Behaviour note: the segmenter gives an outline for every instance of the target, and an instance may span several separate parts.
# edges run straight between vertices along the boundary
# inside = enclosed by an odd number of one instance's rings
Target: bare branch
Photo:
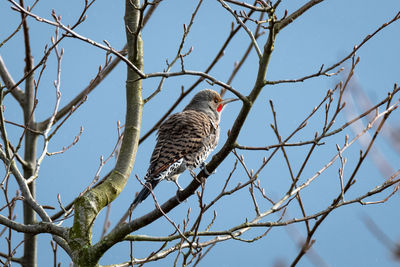
[[[256,51],[259,58],[261,59],[262,57],[262,53],[255,38],[253,34],[243,22],[231,8],[222,0],[218,0],[225,9],[229,11],[236,20],[238,24],[242,25],[241,26],[246,32],[249,36]]]
[[[148,74],[147,73],[146,78],[157,77],[163,77],[167,78],[171,77],[188,75],[193,76],[198,76],[208,80],[213,84],[219,85],[220,86],[226,89],[231,92],[244,102],[248,102],[248,99],[232,87],[229,85],[225,83],[218,80],[212,76],[204,72],[187,70],[183,70],[179,72],[159,72]]]
[[[33,225],[27,225],[10,220],[2,215],[0,215],[0,224],[2,224],[18,232],[29,233],[34,234],[45,233],[49,233],[57,235],[63,237],[65,237],[67,233],[66,228],[60,227],[55,225],[55,224],[48,222],[41,222],[37,224]]]
[[[311,0],[309,1],[297,10],[282,20],[277,23],[277,30],[279,31],[287,26],[298,18],[304,13],[314,6],[324,1],[325,0]]]
[[[136,66],[122,55],[118,51],[111,47],[105,46],[86,37],[80,35],[74,31],[70,28],[62,24],[58,19],[55,13],[52,14],[55,19],[55,22],[42,18],[30,12],[23,8],[14,1],[12,0],[7,0],[12,3],[17,11],[18,11],[34,18],[38,21],[60,28],[70,35],[70,36],[81,40],[99,48],[115,55],[123,61],[138,74],[141,78],[145,78],[145,74]]]
[[[15,82],[8,71],[2,58],[0,54],[0,76],[4,82],[6,87],[10,90],[11,88],[16,87],[11,92],[14,97],[18,102],[22,107],[25,97],[25,95],[21,88],[20,88],[17,86],[15,86]]]
[[[193,13],[191,17],[191,19],[188,25],[189,26],[184,25],[184,30],[182,38],[177,52],[175,57],[170,64],[167,60],[167,69],[163,72],[169,72],[173,66],[181,56],[184,57],[191,53],[193,51],[193,47],[190,48],[189,52],[188,52],[184,55],[182,55],[183,46],[184,46],[186,40],[192,26],[197,13],[202,3],[202,0],[200,0]],[[150,96],[143,100],[145,104],[146,103],[151,100],[154,96],[160,92],[164,83],[164,82],[167,77],[163,77],[160,82],[157,88]]]
[[[268,6],[262,7],[256,7],[258,6],[248,4],[248,3],[236,1],[237,0],[224,0],[227,2],[244,7],[254,11],[267,12],[271,10],[271,7],[267,5]]]
[[[324,69],[323,68],[324,65],[322,65],[319,71],[313,74],[308,75],[301,78],[295,79],[284,80],[270,81],[266,81],[266,84],[292,83],[298,82],[302,82],[308,79],[316,77],[323,75],[326,76],[330,76],[338,74],[342,70],[340,69],[334,73],[328,73],[338,67],[346,61],[355,55],[356,52],[366,43],[378,33],[386,27],[400,19],[400,11],[393,17],[393,19],[387,22],[382,25],[376,30],[371,34],[367,35],[358,45],[354,46],[353,50],[346,56],[339,61],[332,65]],[[322,2],[322,0],[315,0],[307,3],[305,6],[310,4]],[[284,20],[285,21],[290,22],[289,17]]]

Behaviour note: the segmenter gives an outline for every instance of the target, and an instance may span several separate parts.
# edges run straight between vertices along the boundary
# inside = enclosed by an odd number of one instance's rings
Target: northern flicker
[[[178,176],[187,169],[192,173],[194,168],[201,167],[205,167],[204,161],[217,145],[219,138],[219,125],[221,113],[226,104],[238,99],[227,99],[223,100],[217,92],[209,89],[205,89],[197,93],[183,111],[172,115],[163,123],[159,127],[157,139],[157,143],[151,156],[149,168],[145,177],[146,183],[133,202],[131,208],[146,199],[150,193],[150,190],[154,189],[158,183],[164,179],[175,182],[179,189],[182,190],[178,183]]]

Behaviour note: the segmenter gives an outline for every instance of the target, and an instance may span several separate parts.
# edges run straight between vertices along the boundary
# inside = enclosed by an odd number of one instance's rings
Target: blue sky
[[[396,0],[377,1],[365,0],[328,0],[316,6],[286,28],[278,35],[267,75],[267,80],[294,79],[318,71],[321,65],[329,66],[350,52],[354,46],[400,11],[400,2]],[[84,131],[78,144],[62,155],[46,158],[37,181],[39,204],[57,206],[57,194],[60,193],[63,203],[68,203],[92,181],[98,167],[100,155],[108,156],[116,141],[116,122],[124,120],[126,66],[122,62],[89,97],[85,104],[70,118],[50,145],[50,151],[56,151],[71,143],[83,125]],[[398,192],[386,204],[369,206],[351,205],[333,212],[317,231],[313,250],[330,266],[394,266],[390,251],[377,241],[362,219],[367,215],[394,241],[400,241],[400,230],[398,226],[400,198]],[[267,101],[273,100],[277,114],[281,136],[286,137],[339,80],[340,76],[316,78],[302,83],[265,86],[238,139],[239,145],[264,146],[278,143],[269,125],[274,121]],[[304,224],[274,229],[264,238],[251,244],[233,241],[217,244],[199,266],[269,266],[280,261],[288,265],[298,253],[296,241],[304,235]],[[358,52],[361,59],[355,74],[358,84],[375,104],[383,99],[399,79],[399,50],[400,22],[396,22],[379,33]],[[144,53],[144,71],[148,73],[162,71],[167,58],[171,60],[176,53],[183,30],[183,24],[188,22],[198,1],[171,0],[162,2],[143,31]],[[193,51],[185,60],[186,69],[203,71],[219,49],[230,31],[232,16],[215,1],[204,1],[185,45],[184,52],[193,47]],[[67,39],[60,44],[65,50],[62,66],[61,90],[62,94],[61,106],[67,103],[89,83],[105,59],[105,52],[76,39]],[[126,41],[123,24],[124,2],[98,0],[88,11],[86,22],[77,28],[77,33],[99,42],[106,40],[116,49],[122,48]],[[220,230],[234,226],[255,215],[248,192],[244,191],[225,198],[215,208],[219,214],[212,230]],[[308,215],[329,205],[340,189],[336,172],[340,164],[336,164],[304,191],[303,196]],[[180,94],[181,86],[187,88],[197,79],[192,77],[179,77],[166,80],[163,91],[144,107],[142,133],[146,132],[170,106],[170,102]],[[268,195],[277,201],[286,191],[291,180],[282,157],[279,153],[261,173],[260,180]],[[48,61],[38,94],[39,102],[36,117],[39,122],[51,114],[55,99],[54,81],[56,60],[53,54]],[[235,61],[240,59],[250,41],[243,29],[235,37],[211,75],[224,82],[229,78]],[[82,1],[42,1],[34,9],[35,14],[50,19],[52,9],[61,16],[64,24],[73,24],[82,5]],[[18,81],[23,74],[24,49],[21,32],[0,49],[0,53],[14,79]],[[344,143],[344,134],[354,135],[349,131],[326,140],[327,145],[319,147],[304,172],[301,181],[305,181],[330,160],[336,151],[335,145]],[[367,160],[357,176],[357,184],[346,198],[351,198],[383,182],[384,178],[371,160]],[[257,72],[258,60],[254,49],[231,85],[244,94],[250,93]],[[37,62],[54,31],[54,27],[29,19],[33,55]],[[209,201],[218,194],[235,159],[231,154],[207,182],[205,200]],[[20,18],[7,1],[1,1],[0,6],[0,39],[4,39],[17,27]],[[112,203],[111,218],[117,218],[128,207],[140,185],[132,175],[131,179],[118,199]],[[154,134],[140,146],[132,174],[144,177],[155,140]],[[114,247],[103,257],[101,264],[119,263],[129,259],[129,246],[125,243]],[[221,127],[221,145],[240,108],[240,103],[233,103],[224,110]],[[399,168],[399,157],[393,145],[378,137],[377,144],[394,170]],[[157,236],[171,233],[174,229],[165,219],[161,219],[137,232]],[[194,213],[199,208],[195,197],[191,197],[168,215],[180,224],[190,206]],[[5,117],[21,124],[22,118],[19,106],[9,96],[5,101]],[[39,266],[47,266],[51,261],[49,237],[40,237]],[[270,155],[269,151],[253,152],[242,151],[249,168],[257,169],[263,157]],[[320,113],[294,141],[311,140],[322,118]],[[160,201],[170,198],[176,192],[173,183],[162,183],[155,190]],[[349,159],[346,168],[348,176],[357,162],[360,145],[356,144],[343,155]],[[307,150],[297,148],[288,150],[294,169],[298,170]],[[283,0],[276,13],[280,18],[286,9],[291,13],[306,2]],[[143,96],[149,96],[158,84],[158,79],[143,81]],[[147,243],[140,243],[135,246],[137,257],[145,257],[152,247]],[[154,208],[153,204],[149,199],[136,210],[138,216]],[[7,129],[13,142],[17,142],[21,130],[9,125]],[[243,170],[239,170],[232,179],[231,186],[246,180]],[[104,211],[96,222],[94,237],[97,241],[104,217]],[[298,206],[294,205],[286,214],[286,219],[300,216]],[[398,127],[400,120],[397,110],[388,122],[394,128]],[[192,177],[186,173],[179,178],[182,185],[187,185]],[[298,266],[312,266],[314,262],[305,256]],[[246,234],[243,238],[251,238],[264,231],[257,229]],[[195,91],[206,88],[220,89],[203,82]],[[69,263],[66,255],[62,252],[60,257],[63,267]],[[102,170],[105,175],[114,163],[113,158]],[[337,125],[343,124],[347,119],[342,115],[337,118]],[[162,264],[169,266],[174,261],[174,254]],[[205,216],[204,227],[213,214],[210,210]],[[266,41],[266,34],[258,39],[261,48]],[[278,220],[278,214],[264,219],[268,221]],[[175,111],[181,110],[189,99],[185,99]],[[386,193],[372,199],[377,200],[386,197]],[[154,262],[148,266],[158,266],[163,262]],[[173,70],[179,70],[179,63]]]

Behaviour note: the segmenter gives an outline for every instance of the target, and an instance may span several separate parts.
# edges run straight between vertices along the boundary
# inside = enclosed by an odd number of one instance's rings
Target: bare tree
[[[28,5],[23,1],[7,0],[13,15],[20,17],[20,24],[1,40],[1,46],[7,47],[19,35],[24,38],[24,71],[22,75],[12,75],[4,59],[0,57],[1,94],[0,127],[2,141],[0,155],[4,168],[1,184],[0,235],[5,241],[1,247],[0,261],[5,267],[17,262],[23,266],[36,266],[40,254],[51,249],[38,246],[37,237],[50,233],[54,267],[60,265],[60,255],[67,254],[74,266],[98,266],[105,254],[121,244],[129,254],[120,255],[111,267],[141,265],[163,259],[174,265],[198,265],[217,245],[232,240],[249,244],[268,237],[272,230],[285,228],[298,245],[297,255],[284,261],[294,267],[305,255],[317,266],[327,264],[314,248],[317,230],[336,212],[347,206],[385,205],[396,196],[400,183],[400,170],[389,158],[382,164],[380,136],[386,137],[398,148],[395,127],[386,122],[397,113],[399,85],[395,84],[372,100],[354,95],[358,106],[352,104],[350,91],[354,93],[356,71],[360,61],[358,54],[370,42],[400,19],[400,11],[394,12],[389,19],[364,36],[339,59],[304,75],[276,80],[267,79],[278,36],[326,0],[310,0],[289,11],[283,7],[285,0],[244,2],[233,0],[217,0],[220,13],[234,21],[226,38],[213,56],[211,52],[200,56],[209,61],[208,66],[191,68],[190,58],[196,51],[190,42],[190,37],[199,17],[208,15],[200,13],[206,2],[193,0],[191,14],[178,41],[175,55],[162,66],[156,66],[142,54],[147,40],[142,41],[142,33],[166,1],[129,0],[125,4],[124,27],[127,45],[119,49],[106,40],[99,42],[80,32],[96,2],[85,0],[73,23],[68,23],[54,10],[47,13],[37,10],[41,2],[37,0]],[[131,176],[135,185],[134,192],[139,191],[143,183],[137,175],[131,175],[136,160],[144,157],[137,150],[145,140],[154,134],[160,124],[196,91],[207,86],[218,88],[222,95],[231,94],[240,99],[240,104],[224,125],[226,136],[206,167],[209,172],[202,171],[180,192],[152,190],[150,199],[125,219],[130,203],[126,201],[117,202]],[[54,153],[50,148],[72,118],[81,116],[89,95],[102,84],[110,73],[114,73],[119,64],[126,68],[125,107],[104,105],[107,113],[116,110],[125,114],[124,123],[117,123],[117,138],[105,141],[113,149],[106,158],[102,157],[93,179],[82,174],[82,170],[75,168],[74,173],[85,186],[74,188],[74,195],[68,204],[64,199],[65,192],[56,192],[57,208],[46,204],[36,192],[50,191],[48,186],[36,191],[37,184],[45,176],[41,167],[50,164],[50,157],[56,156],[63,160],[73,147],[79,149],[83,128],[79,130],[72,142]],[[61,96],[63,89],[61,81],[66,74],[61,70],[65,54],[63,47],[69,39],[90,49],[103,52],[104,61],[88,85],[64,102]],[[272,100],[266,101],[262,94],[265,90],[287,84],[296,87],[301,83],[324,78],[336,83],[332,88],[326,88],[316,102],[299,100],[291,112],[296,112],[303,103],[308,112],[294,124],[281,119],[280,108]],[[239,34],[242,43],[247,40],[243,54],[231,56],[237,61],[226,78],[214,71],[222,63],[226,71],[229,63],[223,62],[224,55]],[[248,131],[257,132],[269,119],[251,115],[258,103],[267,104],[271,122],[270,129],[275,141],[261,137],[254,141]],[[51,29],[53,33],[43,52],[38,52],[33,44],[38,36],[31,36],[30,27],[34,25]],[[359,174],[370,158],[375,161],[384,179],[373,184]],[[383,234],[371,219],[365,219],[367,227],[398,257],[398,245]],[[56,75],[53,83],[55,98],[52,107],[42,106],[43,91],[48,85],[47,78]],[[322,192],[310,186],[329,178],[331,188],[325,199],[315,206],[315,197]],[[172,78],[185,79],[191,84],[179,88],[179,92],[166,91],[166,82]],[[240,72],[246,72],[245,66],[256,69],[243,85],[235,86],[234,80]],[[250,209],[239,213],[226,199],[238,201]],[[145,227],[162,221],[168,226],[155,232],[147,231]],[[223,220],[223,227],[220,222],[228,210],[240,216],[238,221]],[[270,190],[271,176],[282,182],[280,190]],[[157,104],[160,97],[170,107],[160,114]],[[271,173],[268,168],[277,162],[281,171]],[[258,120],[252,129],[246,123],[253,117]],[[107,162],[111,170],[105,175],[100,173]],[[53,70],[46,67],[53,58],[56,63]],[[38,107],[45,108],[48,115],[45,119]],[[152,71],[145,71],[144,64],[151,65]],[[300,226],[302,233],[295,232],[293,226]],[[179,214],[168,213],[179,206]],[[129,191],[129,200],[133,201],[134,193]],[[61,175],[55,168],[51,176]],[[17,109],[21,110],[22,119],[17,117]],[[109,90],[121,92],[120,87]],[[217,185],[209,185],[215,180],[219,181]],[[109,161],[115,157],[115,165]]]

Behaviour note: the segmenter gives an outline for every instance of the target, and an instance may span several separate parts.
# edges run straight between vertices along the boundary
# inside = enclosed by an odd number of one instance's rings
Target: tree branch
[[[77,198],[74,205],[75,209],[74,223],[70,232],[70,240],[79,240],[77,244],[71,243],[71,247],[74,251],[73,256],[73,262],[82,266],[91,266],[97,263],[104,251],[95,246],[91,247],[91,231],[93,223],[101,209],[111,203],[120,193],[123,189],[128,179],[134,163],[138,146],[143,105],[142,94],[142,83],[140,77],[140,73],[128,67],[127,70],[126,95],[127,100],[126,113],[125,129],[121,147],[115,167],[105,179],[102,183],[88,191],[82,196]],[[140,0],[126,0],[125,9],[125,21],[129,63],[137,66],[141,70],[143,67],[143,52],[141,36],[139,31],[140,27],[139,23],[141,15]],[[106,236],[98,242],[101,243],[108,237]]]
[[[6,217],[2,215],[0,215],[0,224],[4,225],[18,232],[27,233],[33,234],[46,233],[54,234],[61,237],[65,237],[67,232],[66,228],[58,226],[53,223],[49,222],[42,222],[35,224],[29,225],[18,223],[14,221],[10,220]]]
[[[42,18],[28,11],[22,7],[12,0],[7,0],[14,5],[15,9],[20,12],[34,18],[38,21],[60,28],[73,37],[81,40],[99,48],[117,56],[123,61],[138,74],[141,79],[145,77],[144,73],[136,66],[117,51],[112,47],[107,45],[103,45],[92,40],[86,37],[80,35],[74,31],[70,28],[61,23],[58,19],[55,13],[52,14],[55,20],[55,22]]]
[[[222,0],[218,0],[222,6],[232,14],[236,20],[238,24],[242,25],[241,26],[246,32],[249,36],[256,51],[259,58],[261,59],[262,55],[261,51],[255,38],[251,31],[248,28],[243,22],[231,8]]]
[[[8,71],[2,58],[0,54],[0,76],[2,79],[7,89],[13,88],[15,86],[15,82]],[[22,108],[25,100],[25,96],[23,91],[19,87],[15,87],[11,92],[13,96],[17,101]]]

